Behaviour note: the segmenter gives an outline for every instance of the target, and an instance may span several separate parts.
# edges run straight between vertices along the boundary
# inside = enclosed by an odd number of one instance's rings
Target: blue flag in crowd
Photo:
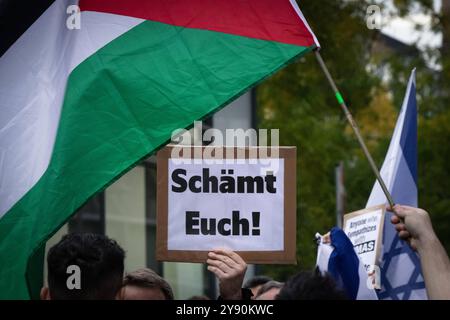
[[[347,294],[350,299],[355,300],[377,300],[377,294],[371,285],[368,280],[368,276],[363,264],[360,260],[354,249],[353,245],[343,230],[337,228],[333,228],[330,233],[330,243],[324,243],[322,236],[318,247],[317,262],[316,264],[322,273],[327,272],[335,279],[337,283]]]
[[[410,79],[403,104],[388,151],[381,170],[381,174],[396,203],[418,207],[417,176],[417,115],[415,70],[413,70]],[[421,272],[420,262],[418,256],[406,243],[399,239],[394,227],[390,222],[391,213],[386,213],[383,235],[383,247],[381,263],[381,283],[382,289],[378,293],[379,299],[409,300],[427,299],[424,281]],[[372,207],[386,202],[386,198],[377,181],[372,191],[366,207]]]

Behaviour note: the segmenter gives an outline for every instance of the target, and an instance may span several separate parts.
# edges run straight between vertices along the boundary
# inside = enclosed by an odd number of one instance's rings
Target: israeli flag
[[[417,178],[417,113],[416,92],[415,71],[413,69],[408,85],[405,97],[390,145],[381,170],[381,174],[395,202],[399,204],[418,207]],[[394,227],[390,222],[392,213],[387,212],[385,216],[381,264],[381,289],[378,293],[379,299],[409,300],[427,299],[424,281],[422,275],[418,255],[411,250],[409,246],[398,237]],[[378,182],[376,182],[373,188],[366,207],[370,207],[381,204],[387,201]]]
[[[371,281],[368,276],[363,264],[360,260],[354,249],[353,245],[343,230],[337,228],[333,228],[330,233],[330,243],[326,243],[323,236],[317,235],[319,244],[316,265],[322,273],[329,273],[335,280],[339,287],[343,289],[351,300],[377,300],[378,298]]]

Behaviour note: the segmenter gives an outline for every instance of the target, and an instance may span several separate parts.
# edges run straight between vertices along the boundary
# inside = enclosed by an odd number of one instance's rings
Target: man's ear
[[[51,300],[49,289],[48,287],[43,287],[40,292],[40,296],[41,300]]]

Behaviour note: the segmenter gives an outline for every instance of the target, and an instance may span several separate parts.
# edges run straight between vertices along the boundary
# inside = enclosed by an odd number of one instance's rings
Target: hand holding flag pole
[[[393,208],[395,204],[393,199],[381,176],[380,172],[375,163],[366,145],[358,127],[344,100],[335,83],[329,71],[322,58],[318,49],[314,51],[317,59],[327,79],[335,94],[337,100],[345,114],[347,119],[354,131],[358,140],[371,167],[388,201],[391,208]]]

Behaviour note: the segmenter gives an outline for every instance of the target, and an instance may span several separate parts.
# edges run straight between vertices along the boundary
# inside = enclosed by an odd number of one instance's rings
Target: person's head
[[[87,233],[73,233],[65,236],[55,245],[49,250],[47,258],[48,270],[48,288],[44,287],[41,291],[41,299],[64,300],[82,300],[115,299],[117,293],[121,287],[123,277],[125,252],[116,242],[103,235]]]
[[[255,300],[275,300],[280,291],[284,284],[273,280],[268,282],[261,286],[256,295]]]
[[[252,292],[254,298],[257,295],[258,291],[261,287],[263,285],[268,282],[272,280],[272,278],[265,276],[261,276],[255,276],[246,281],[244,285],[244,288],[250,289]]]
[[[166,281],[152,270],[147,268],[143,268],[127,274],[124,279],[120,295],[120,298],[124,300],[174,300],[174,297],[172,289],[167,281]]]
[[[301,272],[295,275],[286,282],[276,298],[278,300],[347,300],[348,298],[344,291],[338,288],[335,282],[331,276],[327,274],[322,275],[320,270],[316,269],[311,272]]]
[[[204,295],[196,295],[191,297],[187,300],[195,300],[193,301],[197,300],[201,301],[202,300],[211,300],[210,298]]]

